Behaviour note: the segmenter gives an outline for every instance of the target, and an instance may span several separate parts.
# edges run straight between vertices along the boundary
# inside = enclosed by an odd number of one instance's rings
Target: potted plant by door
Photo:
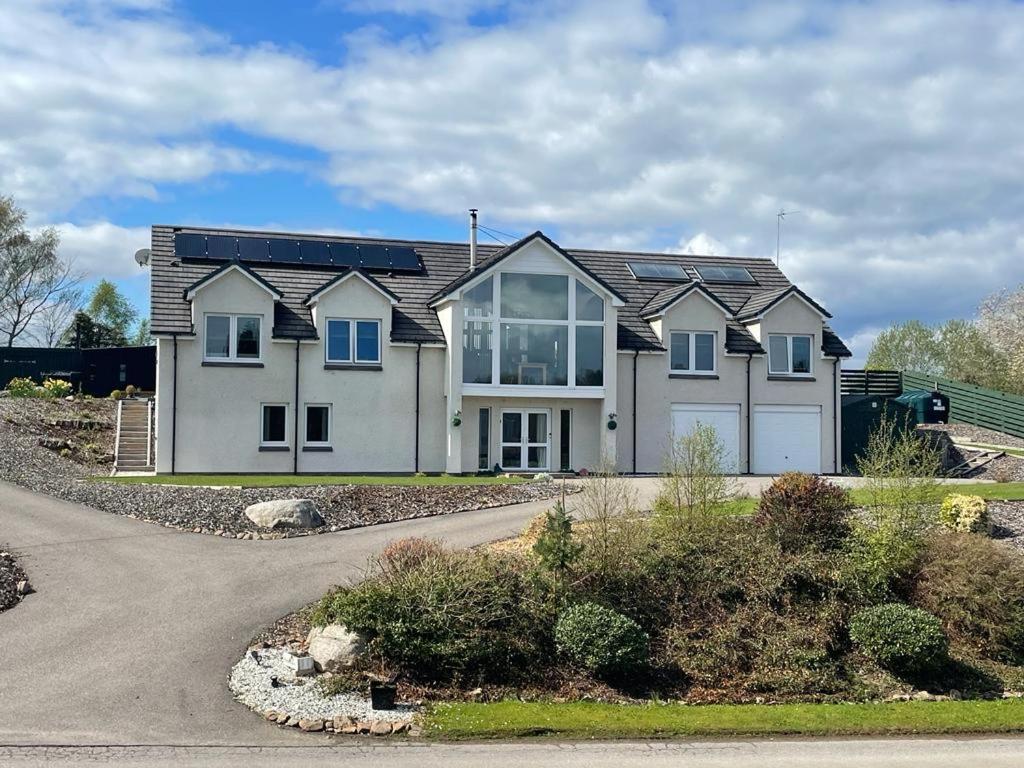
[[[608,415],[607,428],[610,430],[615,430],[617,427],[617,413],[609,413]]]
[[[396,708],[397,686],[397,675],[387,680],[383,680],[371,679],[369,687],[372,709],[377,710],[392,710]]]

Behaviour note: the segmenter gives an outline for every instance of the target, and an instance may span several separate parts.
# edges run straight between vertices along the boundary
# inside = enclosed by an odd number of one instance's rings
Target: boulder
[[[306,499],[281,499],[254,504],[246,508],[245,514],[253,523],[262,528],[315,528],[323,525],[324,521],[312,500]]]
[[[307,636],[308,652],[313,659],[318,672],[335,672],[347,667],[351,667],[366,650],[366,639],[357,633],[349,631],[345,626],[338,624],[331,624],[324,627],[313,627]]]

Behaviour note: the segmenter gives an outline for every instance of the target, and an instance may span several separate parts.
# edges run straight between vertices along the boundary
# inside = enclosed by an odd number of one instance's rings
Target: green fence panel
[[[951,380],[940,377],[912,372],[903,372],[904,389],[925,389],[939,391],[950,398],[950,421],[970,424],[995,430],[1024,439],[1024,397]]]

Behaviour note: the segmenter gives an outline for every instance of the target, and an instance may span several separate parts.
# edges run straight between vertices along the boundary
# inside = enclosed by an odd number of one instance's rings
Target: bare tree
[[[57,254],[60,238],[56,228],[46,228],[33,236],[25,229],[26,215],[10,197],[0,197],[0,341],[8,347],[14,346],[15,341],[30,329],[40,313],[55,305],[67,303],[80,280],[69,261],[64,260]]]
[[[77,288],[72,288],[55,297],[52,302],[41,309],[37,314],[31,327],[23,334],[30,338],[39,346],[52,347],[59,346],[67,328],[71,325],[76,314],[82,305],[82,291]]]
[[[987,338],[990,344],[1005,355],[1008,369],[1007,388],[1013,391],[1024,393],[1024,283],[1013,290],[1005,289],[991,295],[982,301],[978,310],[978,325]]]

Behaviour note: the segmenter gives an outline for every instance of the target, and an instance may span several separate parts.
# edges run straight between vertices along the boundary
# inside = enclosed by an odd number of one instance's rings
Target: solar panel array
[[[722,266],[700,265],[696,269],[702,280],[708,282],[747,283],[752,284],[756,282],[747,269],[743,267],[735,266]]]
[[[311,240],[274,237],[211,235],[176,232],[175,237],[175,254],[181,258],[227,261],[236,260],[247,262],[284,265],[302,265],[322,267],[358,267],[369,270],[413,272],[422,272],[422,264],[414,249],[407,246],[385,246],[377,244],[357,244],[338,241]]]
[[[685,281],[689,279],[682,267],[678,264],[667,262],[648,262],[628,262],[628,266],[636,279],[641,280],[647,279],[654,280]]]

